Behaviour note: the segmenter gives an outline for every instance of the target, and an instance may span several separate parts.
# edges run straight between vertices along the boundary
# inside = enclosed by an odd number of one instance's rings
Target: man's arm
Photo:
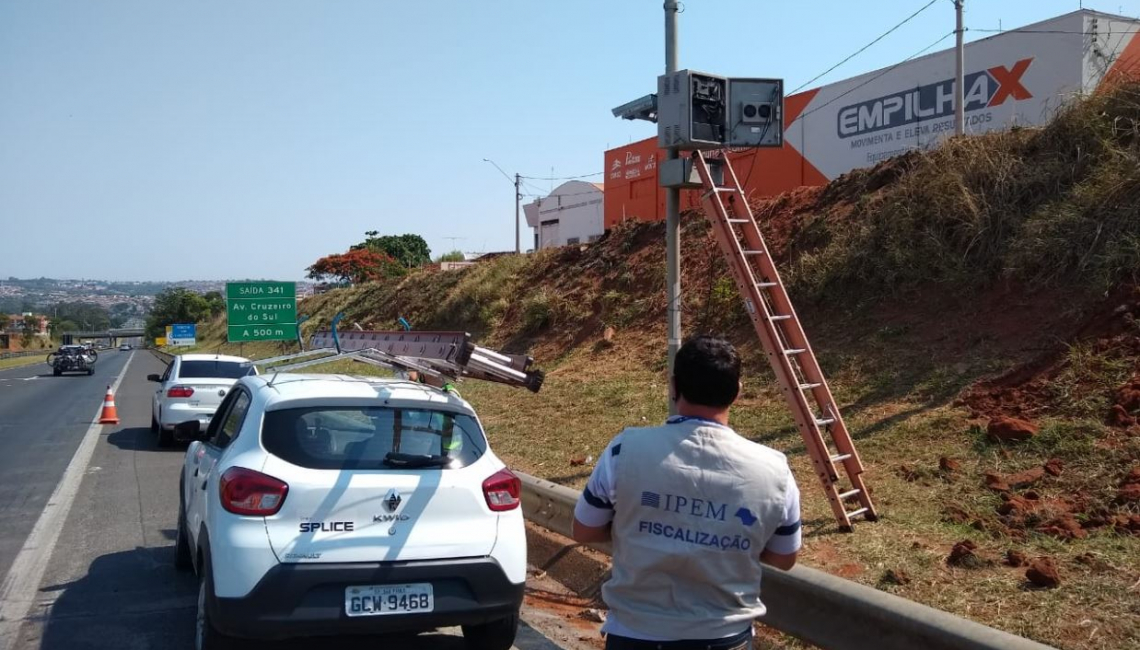
[[[760,559],[763,563],[785,571],[789,570],[796,564],[798,552],[794,552],[789,554],[785,554],[775,553],[766,549],[761,554]]]
[[[760,556],[761,562],[783,570],[789,570],[795,565],[798,552],[802,544],[801,522],[800,515],[800,497],[798,488],[789,470],[789,481],[783,519],[772,535]]]
[[[572,527],[572,538],[579,543],[604,543],[612,540],[612,522],[614,515],[614,506],[613,502],[615,494],[614,473],[615,460],[620,452],[620,433],[601,455],[576,505]]]
[[[589,526],[584,524],[575,517],[572,526],[572,536],[574,541],[585,544],[600,543],[607,543],[612,541],[612,523],[608,523],[602,526]]]

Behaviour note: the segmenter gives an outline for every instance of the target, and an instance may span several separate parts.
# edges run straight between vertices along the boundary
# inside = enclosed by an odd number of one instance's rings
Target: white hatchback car
[[[202,354],[176,355],[162,375],[150,374],[147,380],[159,383],[152,402],[152,432],[158,435],[158,446],[169,446],[176,440],[175,425],[190,420],[199,420],[205,428],[225,396],[237,380],[241,377],[257,373],[256,366],[248,359],[234,356]]]
[[[182,568],[194,567],[199,577],[196,649],[209,650],[229,646],[235,637],[260,639],[419,632],[447,626],[461,626],[469,647],[478,650],[507,650],[514,642],[526,579],[526,541],[520,502],[521,481],[492,453],[473,408],[453,392],[403,380],[323,375],[278,375],[246,376],[237,382],[205,430],[197,419],[177,426],[180,434],[196,439],[188,449],[181,476],[176,561]]]

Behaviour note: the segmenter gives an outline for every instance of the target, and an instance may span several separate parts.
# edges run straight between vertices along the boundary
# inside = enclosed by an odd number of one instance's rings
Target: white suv
[[[513,644],[525,586],[526,546],[518,478],[492,453],[473,408],[453,392],[403,380],[321,375],[278,375],[246,376],[237,382],[205,431],[197,419],[177,426],[179,433],[192,438],[181,475],[176,560],[181,568],[194,567],[199,577],[196,649],[210,650],[230,645],[234,637],[264,639],[425,631],[447,626],[461,625],[469,647],[479,650],[506,650]]]
[[[150,374],[148,380],[159,383],[152,402],[152,432],[158,435],[158,446],[169,446],[176,440],[175,425],[190,420],[200,420],[204,429],[236,380],[241,377],[257,373],[256,367],[249,359],[233,356],[202,354],[187,354],[174,357],[163,375]]]

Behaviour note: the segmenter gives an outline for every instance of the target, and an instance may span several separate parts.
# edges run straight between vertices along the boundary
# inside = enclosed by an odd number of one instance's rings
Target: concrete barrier
[[[165,363],[170,363],[173,359],[175,355],[153,348],[149,348],[153,355]]]
[[[763,598],[769,612],[760,621],[764,624],[819,647],[836,650],[1051,650],[1049,646],[976,623],[930,607],[804,566],[797,566],[788,572],[766,567],[763,580]],[[568,538],[578,493],[570,488],[518,472],[523,484],[522,505],[526,519]],[[609,553],[608,545],[597,545],[595,549]]]

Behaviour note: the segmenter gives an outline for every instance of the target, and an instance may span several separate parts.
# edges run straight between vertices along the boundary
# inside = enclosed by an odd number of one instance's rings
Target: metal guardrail
[[[769,610],[760,622],[819,647],[834,650],[1029,650],[1051,650],[1050,646],[979,624],[930,607],[804,566],[796,566],[789,572],[765,567],[763,582],[763,600]],[[564,486],[516,472],[523,482],[522,505],[526,519],[568,537],[578,492]],[[595,549],[608,552],[607,546],[599,545]]]
[[[168,363],[172,361],[175,356],[171,354],[154,348],[149,348],[153,355],[163,362]]]
[[[43,350],[33,350],[14,352],[0,352],[0,360],[15,358],[37,356],[46,357],[52,350],[45,349]]]

